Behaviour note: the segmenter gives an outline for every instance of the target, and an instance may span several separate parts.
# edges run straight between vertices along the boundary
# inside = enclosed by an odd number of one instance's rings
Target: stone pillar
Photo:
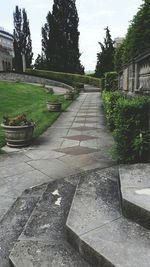
[[[25,55],[26,54],[22,53],[22,68],[24,73],[26,69],[26,64]]]

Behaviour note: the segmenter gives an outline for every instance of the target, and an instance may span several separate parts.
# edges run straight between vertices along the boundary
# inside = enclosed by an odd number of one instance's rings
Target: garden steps
[[[72,200],[75,190],[76,186],[73,184],[64,180],[65,179],[59,179],[61,180],[56,180],[48,184],[46,189],[31,215],[9,256],[10,260],[11,266],[16,267],[49,267],[58,267],[62,266],[69,267],[88,267],[90,266],[80,255],[77,251],[73,249],[67,241],[65,231],[65,224]]]
[[[3,217],[0,222],[0,267],[6,267],[10,266],[9,263],[9,256],[10,252],[22,231],[31,214],[43,192],[45,189],[45,184],[43,184],[43,185],[25,190],[16,200],[7,212]]]
[[[99,92],[100,92],[101,89],[98,87],[97,87],[90,85],[84,84],[84,88],[83,91],[88,93]]]
[[[119,178],[117,168],[114,167],[96,171],[92,173],[88,174],[81,178],[76,190],[66,224],[68,241],[80,252],[81,256],[87,260],[94,267],[149,267],[150,249],[150,231],[136,223],[126,218],[122,215],[121,202],[121,197],[119,187]]]
[[[120,166],[119,171],[122,200],[122,209],[124,216],[125,216],[130,219],[147,228],[150,230],[150,164],[135,164],[131,165],[124,165]]]

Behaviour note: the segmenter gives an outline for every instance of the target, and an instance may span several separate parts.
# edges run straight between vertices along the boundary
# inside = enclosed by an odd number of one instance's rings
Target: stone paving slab
[[[14,203],[12,207],[8,211],[3,218],[3,219],[0,224],[1,225],[0,230],[0,266],[3,267],[9,267],[9,254],[22,231],[27,221],[35,206],[41,195],[45,189],[45,185],[43,185],[36,189],[36,196],[34,193],[34,189],[29,192],[24,192]]]
[[[36,266],[47,267],[58,267],[62,266],[69,267],[89,267],[89,264],[83,260],[80,256],[66,241],[65,227],[65,223],[69,210],[75,188],[73,184],[69,183],[62,179],[53,182],[48,185],[47,188],[27,223],[25,228],[14,248],[11,253],[10,259],[14,267],[20,267]]]
[[[93,266],[100,267],[134,267],[149,267],[150,249],[150,232],[136,224],[129,221],[123,217],[110,223],[89,233],[88,233],[81,237],[80,251],[82,256],[86,258]]]
[[[150,231],[123,217],[122,214],[120,204],[120,196],[118,180],[118,174],[117,167],[111,167],[113,168],[101,169],[83,174],[77,187],[66,224],[68,240],[92,266],[101,267],[140,267],[138,266],[149,267],[150,248]]]
[[[119,171],[121,188],[122,200],[122,206],[124,215],[140,224],[149,229],[150,229],[150,164],[135,164],[131,165],[124,165],[120,167]]]
[[[34,169],[38,170],[44,174],[48,176],[49,176],[49,181],[56,179],[62,178],[64,177],[75,173],[79,170],[72,168],[66,164],[62,162],[58,159],[46,160],[41,159],[41,160],[30,161],[29,163]]]

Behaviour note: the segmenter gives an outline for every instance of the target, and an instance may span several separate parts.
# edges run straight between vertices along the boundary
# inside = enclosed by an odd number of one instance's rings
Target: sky
[[[138,10],[143,1],[141,0],[76,0],[76,4],[78,12],[79,20],[79,29],[80,33],[79,46],[81,54],[81,62],[84,66],[86,71],[91,70],[95,70],[96,63],[97,59],[97,53],[101,51],[98,42],[103,42],[105,35],[105,29],[108,25],[111,35],[113,39],[117,37],[124,37],[127,32],[127,29],[131,20]],[[41,53],[41,28],[46,21],[47,12],[52,10],[53,0],[1,0],[0,13],[0,26],[3,27],[13,33],[13,13],[17,4],[21,8],[25,8],[27,12],[28,19],[29,19],[33,50],[34,54],[34,59],[36,59],[37,55]]]

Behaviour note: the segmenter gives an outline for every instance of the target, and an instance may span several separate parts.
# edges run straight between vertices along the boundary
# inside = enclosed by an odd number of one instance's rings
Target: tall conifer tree
[[[27,17],[27,13],[26,13],[25,9],[21,9],[23,10],[21,11],[17,5],[15,11],[13,15],[14,19],[14,51],[15,55],[14,62],[15,70],[18,71],[22,71],[22,52],[25,56],[26,63],[26,67],[31,67],[33,54],[32,51],[32,44],[30,32],[29,21]]]
[[[114,69],[114,43],[111,37],[109,28],[107,26],[106,28],[106,37],[104,39],[104,44],[100,42],[99,43],[99,44],[101,48],[101,52],[97,54],[97,63],[95,72],[95,76],[98,77],[103,77],[106,72],[113,71]]]
[[[52,13],[50,11],[47,16],[47,22],[42,29],[42,50],[46,58],[47,64],[47,68],[51,70],[67,72],[76,73],[82,73],[84,72],[83,68],[80,63],[79,42],[79,33],[78,28],[79,20],[75,2],[75,0],[54,0],[53,8]]]

